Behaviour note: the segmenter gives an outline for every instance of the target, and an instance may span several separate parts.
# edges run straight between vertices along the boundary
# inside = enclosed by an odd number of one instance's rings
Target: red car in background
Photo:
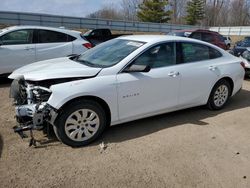
[[[228,46],[225,43],[223,36],[221,35],[217,32],[207,30],[199,29],[194,31],[193,31],[189,37],[190,38],[192,38],[204,41],[215,45],[225,50],[228,50]]]

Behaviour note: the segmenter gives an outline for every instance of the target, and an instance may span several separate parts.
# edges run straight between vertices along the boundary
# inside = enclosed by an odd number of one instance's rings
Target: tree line
[[[120,3],[111,3],[103,7],[99,10],[87,16],[87,17],[92,18],[115,19],[119,20],[151,22],[162,23],[185,24],[193,25],[210,26],[241,26],[250,25],[250,0],[121,0]]]

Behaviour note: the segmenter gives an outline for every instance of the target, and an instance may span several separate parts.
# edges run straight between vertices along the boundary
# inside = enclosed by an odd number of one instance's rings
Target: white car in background
[[[14,70],[28,64],[38,61],[67,56],[74,54],[81,54],[89,48],[91,48],[91,44],[87,41],[81,36],[81,32],[70,30],[57,28],[37,26],[13,26],[15,27],[10,27],[0,30],[0,75],[4,75],[10,73]]]
[[[220,48],[205,42],[182,37],[168,36],[146,36],[124,36],[101,44],[76,57],[67,57],[40,62],[25,66],[13,72],[8,78],[14,79],[11,88],[11,96],[14,100],[16,105],[16,118],[20,125],[14,129],[20,133],[24,130],[42,129],[46,121],[53,126],[57,137],[64,143],[71,146],[82,146],[88,144],[97,138],[102,133],[106,126],[114,125],[164,113],[206,104],[210,109],[217,110],[222,109],[230,97],[236,94],[242,87],[244,75],[244,69],[240,59],[232,55]]]

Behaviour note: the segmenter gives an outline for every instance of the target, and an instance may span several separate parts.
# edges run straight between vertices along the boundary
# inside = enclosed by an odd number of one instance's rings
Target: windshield
[[[101,44],[89,50],[88,50],[77,58],[74,60],[76,61],[84,64],[89,66],[98,67],[109,67],[114,65],[118,63],[134,51],[143,45],[145,43],[141,42],[128,40],[118,39],[114,39],[107,42]]]

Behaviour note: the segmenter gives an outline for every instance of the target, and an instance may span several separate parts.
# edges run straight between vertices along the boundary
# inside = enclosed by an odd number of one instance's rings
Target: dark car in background
[[[119,37],[123,35],[132,35],[130,34],[112,34],[111,30],[109,29],[105,29],[106,28],[102,29],[96,29],[90,30],[83,34],[82,33],[82,37],[86,39],[94,46],[95,46],[103,42]]]
[[[235,46],[233,48],[230,52],[232,54],[238,57],[242,55],[244,51],[248,50],[246,49],[250,47],[250,38],[247,38],[247,37],[242,41],[236,42]]]
[[[199,29],[194,31],[193,31],[189,37],[190,38],[192,38],[204,41],[215,45],[225,50],[229,49],[228,48],[228,47],[225,43],[223,36],[221,35],[217,32],[207,30]]]
[[[236,43],[232,50],[231,49],[230,53],[238,57],[242,55],[243,52],[247,50],[248,47],[249,49],[250,45],[250,41],[242,41],[237,43]]]

